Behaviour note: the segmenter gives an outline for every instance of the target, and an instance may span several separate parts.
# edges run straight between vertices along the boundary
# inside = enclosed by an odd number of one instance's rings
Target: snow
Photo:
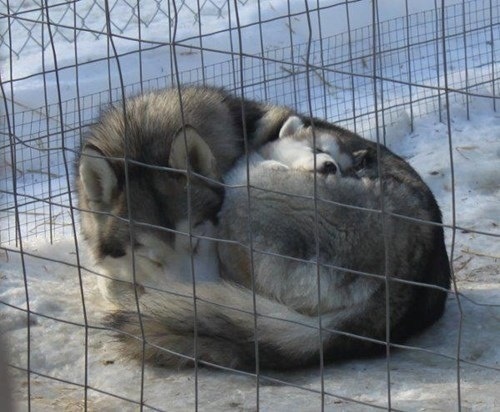
[[[449,37],[450,59],[446,80],[435,64],[434,43],[415,48],[411,67],[400,59],[403,54],[390,51],[389,37],[382,36],[380,72],[386,79],[405,80],[411,71],[414,84],[432,86],[447,84],[458,91],[466,84],[484,84],[471,90],[479,96],[466,99],[460,93],[450,93],[450,105],[431,88],[409,87],[385,81],[378,89],[378,110],[375,114],[372,78],[356,77],[355,92],[340,72],[312,72],[313,113],[338,121],[373,139],[382,138],[391,149],[408,160],[432,189],[443,211],[446,240],[454,270],[456,289],[450,294],[445,315],[433,328],[408,342],[406,349],[392,350],[391,357],[350,361],[325,367],[321,376],[319,367],[284,373],[262,371],[258,387],[255,377],[233,372],[208,370],[167,370],[147,366],[144,371],[144,402],[150,409],[175,410],[200,410],[254,410],[257,405],[264,411],[320,410],[323,384],[325,408],[353,411],[370,409],[367,405],[387,408],[389,388],[392,408],[406,410],[455,410],[460,402],[463,410],[480,411],[500,410],[500,241],[500,115],[493,110],[491,78],[498,77],[498,64],[492,65],[487,33],[471,33],[468,48],[464,48],[462,37]],[[7,99],[14,101],[16,135],[30,143],[16,146],[18,202],[53,194],[52,205],[21,206],[22,247],[25,253],[20,255],[11,211],[14,202],[9,149],[0,155],[0,201],[5,208],[0,235],[0,323],[8,349],[15,403],[19,410],[27,410],[28,389],[26,368],[29,360],[32,410],[83,409],[86,389],[88,410],[137,410],[141,394],[141,366],[119,356],[112,334],[99,328],[107,309],[97,291],[95,270],[79,237],[75,243],[69,210],[67,172],[71,173],[72,151],[62,153],[58,136],[63,129],[70,149],[78,143],[78,125],[91,123],[98,105],[109,100],[108,88],[120,86],[114,60],[109,78],[107,61],[96,61],[108,54],[106,38],[82,32],[77,41],[77,61],[74,45],[55,38],[63,114],[59,117],[55,74],[48,72],[44,80],[42,73],[55,66],[50,49],[45,51],[45,67],[40,61],[40,46],[31,41],[11,66],[2,58],[2,75]],[[182,79],[194,81],[204,74],[208,79],[237,89],[239,80],[232,77],[229,50],[239,51],[238,32],[233,30],[232,44],[226,29],[236,26],[235,9],[224,7],[221,15],[212,2],[201,16],[205,70],[200,72],[199,27],[186,6],[179,11],[177,58]],[[237,5],[245,54],[245,81],[256,82],[262,74],[261,62],[250,57],[263,51],[291,62],[288,47],[300,52],[309,35],[304,2],[261,1],[263,42],[258,31],[259,12],[256,1]],[[138,92],[138,81],[150,86],[169,84],[169,79],[153,80],[170,73],[172,55],[168,45],[142,52],[142,62],[135,53],[119,58],[124,80],[130,93]],[[293,105],[303,112],[309,111],[304,74],[276,80],[288,72],[269,61],[266,74],[272,80],[265,89],[257,85],[247,88],[248,95]],[[321,15],[323,45],[345,56],[347,48],[345,3],[325,2]],[[170,38],[165,16],[155,17],[154,9],[144,2],[140,11],[151,23],[143,28],[144,47]],[[371,32],[363,27],[371,23],[371,2],[361,1],[349,5],[350,27],[357,36]],[[104,31],[103,10],[84,0],[73,4],[93,30]],[[132,25],[117,30],[116,46],[120,54],[136,50],[137,26]],[[379,1],[379,20],[384,21],[405,15],[405,1]],[[317,1],[309,1],[313,41],[319,39]],[[73,27],[73,14],[64,15],[62,6],[50,9],[52,19]],[[373,75],[372,61],[354,58],[354,71],[367,76]],[[121,22],[131,9],[122,1],[112,11],[113,22]],[[433,9],[435,1],[409,2],[410,13]],[[357,57],[370,50],[370,43],[359,38],[354,44]],[[47,220],[54,222],[53,245],[47,241]],[[21,24],[12,24],[16,43],[24,33]],[[410,34],[425,37],[426,23]],[[26,12],[18,18],[36,18],[35,12]],[[352,100],[356,103],[357,117],[352,120]],[[398,45],[407,44],[403,30]],[[294,17],[286,19],[290,2]],[[322,100],[326,82],[332,85]],[[494,9],[493,21],[498,22],[498,9]],[[313,64],[322,65],[314,54]],[[75,71],[74,62],[84,63]],[[290,40],[288,25],[294,30]],[[3,45],[0,54],[8,54]],[[75,79],[78,72],[78,96]],[[295,71],[296,66],[282,65]]]

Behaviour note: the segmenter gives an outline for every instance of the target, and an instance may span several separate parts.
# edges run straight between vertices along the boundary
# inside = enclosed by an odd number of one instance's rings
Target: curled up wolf
[[[201,86],[154,92],[127,100],[125,107],[109,108],[89,131],[81,152],[77,180],[83,232],[95,261],[107,275],[98,281],[103,296],[118,307],[110,317],[110,325],[119,332],[125,355],[142,358],[145,338],[145,358],[157,364],[176,367],[191,364],[195,358],[203,363],[252,370],[258,358],[261,367],[284,369],[316,364],[322,351],[326,361],[365,356],[385,351],[387,334],[391,343],[400,343],[431,325],[442,315],[451,277],[438,206],[428,187],[407,163],[384,147],[324,121],[295,114],[291,109],[240,99],[220,90]],[[134,286],[139,293],[139,315],[132,291]]]

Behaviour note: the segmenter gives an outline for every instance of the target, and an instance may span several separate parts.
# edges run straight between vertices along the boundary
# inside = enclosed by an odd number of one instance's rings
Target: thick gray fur
[[[194,357],[203,362],[234,368],[254,368],[257,359],[261,367],[286,369],[307,365],[318,365],[321,350],[326,361],[372,355],[386,350],[386,336],[392,344],[402,342],[433,324],[442,315],[450,282],[450,272],[439,208],[431,192],[416,172],[402,159],[386,149],[343,129],[320,120],[302,117],[303,125],[287,131],[289,138],[310,141],[313,134],[330,136],[345,153],[363,152],[363,158],[350,174],[314,173],[250,159],[248,177],[246,160],[241,160],[230,173],[224,202],[218,216],[217,232],[222,282],[196,283],[196,315],[192,297],[193,286],[185,283],[170,283],[169,289],[177,294],[147,291],[140,300],[143,331],[146,339],[145,358],[158,364],[177,367],[192,363]],[[123,350],[127,356],[142,357],[141,330],[138,314],[131,310],[120,310],[111,317],[111,324],[122,332]],[[275,124],[268,124],[262,129],[276,130]],[[321,340],[318,329],[321,317]],[[277,123],[281,127],[284,122],[281,118]],[[247,188],[247,177],[252,186]]]

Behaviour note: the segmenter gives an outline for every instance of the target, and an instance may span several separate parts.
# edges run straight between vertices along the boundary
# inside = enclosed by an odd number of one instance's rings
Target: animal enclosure
[[[494,0],[435,1],[329,0],[322,1],[240,0],[134,2],[125,0],[56,2],[52,1],[0,0],[0,41],[2,106],[0,120],[0,325],[7,349],[13,401],[19,410],[195,410],[359,410],[382,409],[407,410],[494,410],[500,407],[500,241],[500,118],[498,112],[500,87],[500,3]],[[180,371],[156,368],[122,359],[114,346],[114,337],[101,321],[107,310],[95,286],[100,273],[93,266],[79,232],[79,217],[74,184],[74,164],[84,131],[96,120],[102,106],[146,91],[183,84],[217,85],[243,97],[291,107],[301,113],[325,119],[385,145],[412,165],[432,190],[442,210],[447,249],[452,267],[453,283],[444,317],[426,332],[402,345],[388,345],[387,356],[326,365],[285,373],[272,373],[257,369],[254,373],[198,367]]]

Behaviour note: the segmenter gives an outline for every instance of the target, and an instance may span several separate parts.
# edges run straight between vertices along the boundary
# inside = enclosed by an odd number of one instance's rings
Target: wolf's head
[[[280,130],[278,139],[264,146],[261,151],[265,158],[276,160],[294,169],[325,174],[353,175],[353,171],[359,170],[367,160],[368,149],[354,150],[345,144],[342,134],[343,129],[308,125],[298,116],[290,116]]]
[[[191,277],[190,268],[191,254],[212,253],[211,248],[196,236],[210,236],[223,199],[224,189],[218,184],[220,177],[215,159],[209,147],[194,128],[187,126],[178,131],[172,141],[168,158],[167,167],[141,163],[135,159],[112,158],[104,156],[99,147],[87,145],[83,147],[79,164],[79,174],[77,182],[80,203],[82,231],[90,247],[91,252],[96,262],[110,277],[130,282],[134,279],[140,284],[151,282],[157,286],[157,281],[163,279]],[[107,295],[113,292],[104,290]],[[188,274],[182,272],[188,270]]]

